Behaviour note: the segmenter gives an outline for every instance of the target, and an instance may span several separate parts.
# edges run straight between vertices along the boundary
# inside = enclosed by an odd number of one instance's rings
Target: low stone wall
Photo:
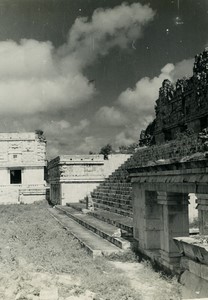
[[[179,281],[184,285],[186,297],[191,297],[194,293],[199,298],[206,297],[208,294],[208,246],[207,242],[203,241],[203,238],[191,237],[178,237],[173,239],[179,250],[182,255],[180,263],[181,272],[183,273]],[[204,237],[204,240],[207,240],[207,238]]]
[[[0,186],[0,203],[3,204],[21,204],[19,203],[27,204],[45,200],[46,198],[46,186],[42,185],[33,185],[29,186],[23,185],[18,185],[14,186],[10,185],[4,185]]]

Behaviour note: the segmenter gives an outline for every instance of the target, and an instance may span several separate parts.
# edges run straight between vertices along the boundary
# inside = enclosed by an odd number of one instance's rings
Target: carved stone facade
[[[44,178],[44,169],[46,165],[46,142],[43,137],[35,133],[27,132],[29,133],[0,133],[0,203],[28,203],[45,199],[46,184]]]
[[[56,158],[49,162],[48,168],[49,172],[50,194],[50,201],[54,204],[59,204],[64,205],[68,202],[77,202],[82,199],[88,194],[101,182],[105,179],[104,168],[104,160],[102,155],[64,155]]]
[[[193,76],[188,79],[184,78],[177,81],[174,86],[169,80],[164,80],[159,92],[159,97],[156,101],[155,111],[156,115],[154,122],[154,129],[153,131],[154,143],[158,144],[170,140],[175,139],[178,134],[187,130],[198,133],[208,126],[208,47],[203,52],[195,56],[195,60],[193,70]],[[143,130],[140,140],[141,145],[143,140],[145,143],[145,133]]]
[[[59,156],[49,162],[48,167],[49,172],[50,194],[50,201],[54,204],[59,204],[64,205],[68,202],[77,202],[90,194],[94,189],[120,166],[127,160],[129,159],[130,155],[126,154],[115,154],[109,155],[108,160],[104,160],[103,155],[65,155]]]

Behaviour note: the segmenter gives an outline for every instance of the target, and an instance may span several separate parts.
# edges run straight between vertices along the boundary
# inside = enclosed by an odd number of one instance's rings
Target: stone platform
[[[132,241],[133,243],[132,232],[132,221],[130,218],[124,220],[123,216],[117,215],[114,213],[106,213],[102,211],[98,211],[86,213],[85,204],[75,203],[69,203],[68,206],[64,206],[58,205],[53,208],[49,209],[51,214],[61,225],[67,229],[79,240],[82,245],[84,245],[93,256],[102,255],[108,255],[113,253],[120,254],[131,249]],[[84,214],[82,211],[83,208]]]

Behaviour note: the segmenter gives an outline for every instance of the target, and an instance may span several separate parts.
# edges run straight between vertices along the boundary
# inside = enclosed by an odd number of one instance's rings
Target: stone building
[[[131,156],[127,154],[118,154],[110,155],[108,160],[104,160],[103,155],[65,155],[59,156],[55,158],[49,162],[48,166],[50,189],[50,201],[54,204],[59,204],[64,205],[71,202],[78,202],[88,195],[116,169],[128,159]]]
[[[177,81],[174,86],[169,80],[164,80],[159,92],[159,97],[156,101],[155,111],[156,115],[154,122],[152,124],[152,129],[150,125],[145,131],[142,131],[140,138],[140,145],[147,144],[150,140],[154,143],[158,144],[170,140],[175,139],[178,133],[184,132],[188,129],[192,132],[198,133],[208,126],[208,47],[203,52],[195,56],[195,60],[193,68],[193,76],[188,79],[184,78]]]
[[[46,189],[46,183],[44,179],[44,170],[46,166],[46,141],[42,135],[30,132],[25,133],[0,133],[0,204],[21,203],[29,203],[45,199]]]
[[[62,155],[64,156],[59,156],[49,162],[48,167],[50,187],[50,201],[54,204],[59,204],[64,205],[68,202],[77,202],[82,199],[96,187],[100,183],[105,179],[103,174],[102,167],[104,164],[104,160],[102,155]]]

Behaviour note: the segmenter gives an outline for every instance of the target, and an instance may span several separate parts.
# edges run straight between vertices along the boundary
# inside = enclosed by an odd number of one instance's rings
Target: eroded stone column
[[[160,215],[159,211],[160,207],[157,203],[157,193],[153,192],[145,191],[142,186],[136,183],[133,183],[133,209],[134,237],[139,243],[139,248],[142,250],[151,250],[160,248]]]
[[[196,198],[198,212],[199,224],[199,230],[200,234],[204,235],[208,235],[208,194],[196,194],[197,200]]]
[[[160,248],[160,232],[161,228],[160,224],[161,224],[160,216],[161,208],[159,204],[158,206],[157,199],[157,192],[153,191],[145,191],[145,200],[144,221],[144,243],[145,249],[149,250],[158,249]]]
[[[138,242],[139,248],[143,248],[144,249],[145,242],[144,241],[144,220],[145,200],[145,191],[140,184],[136,183],[132,183],[133,191],[133,227],[134,237]]]
[[[173,240],[173,237],[189,236],[189,231],[188,208],[188,194],[162,192],[158,192],[158,202],[161,206],[161,212],[160,216],[162,229],[161,227],[160,241],[161,257],[164,263],[168,266],[176,264],[179,260],[181,255],[180,255],[176,246]]]

